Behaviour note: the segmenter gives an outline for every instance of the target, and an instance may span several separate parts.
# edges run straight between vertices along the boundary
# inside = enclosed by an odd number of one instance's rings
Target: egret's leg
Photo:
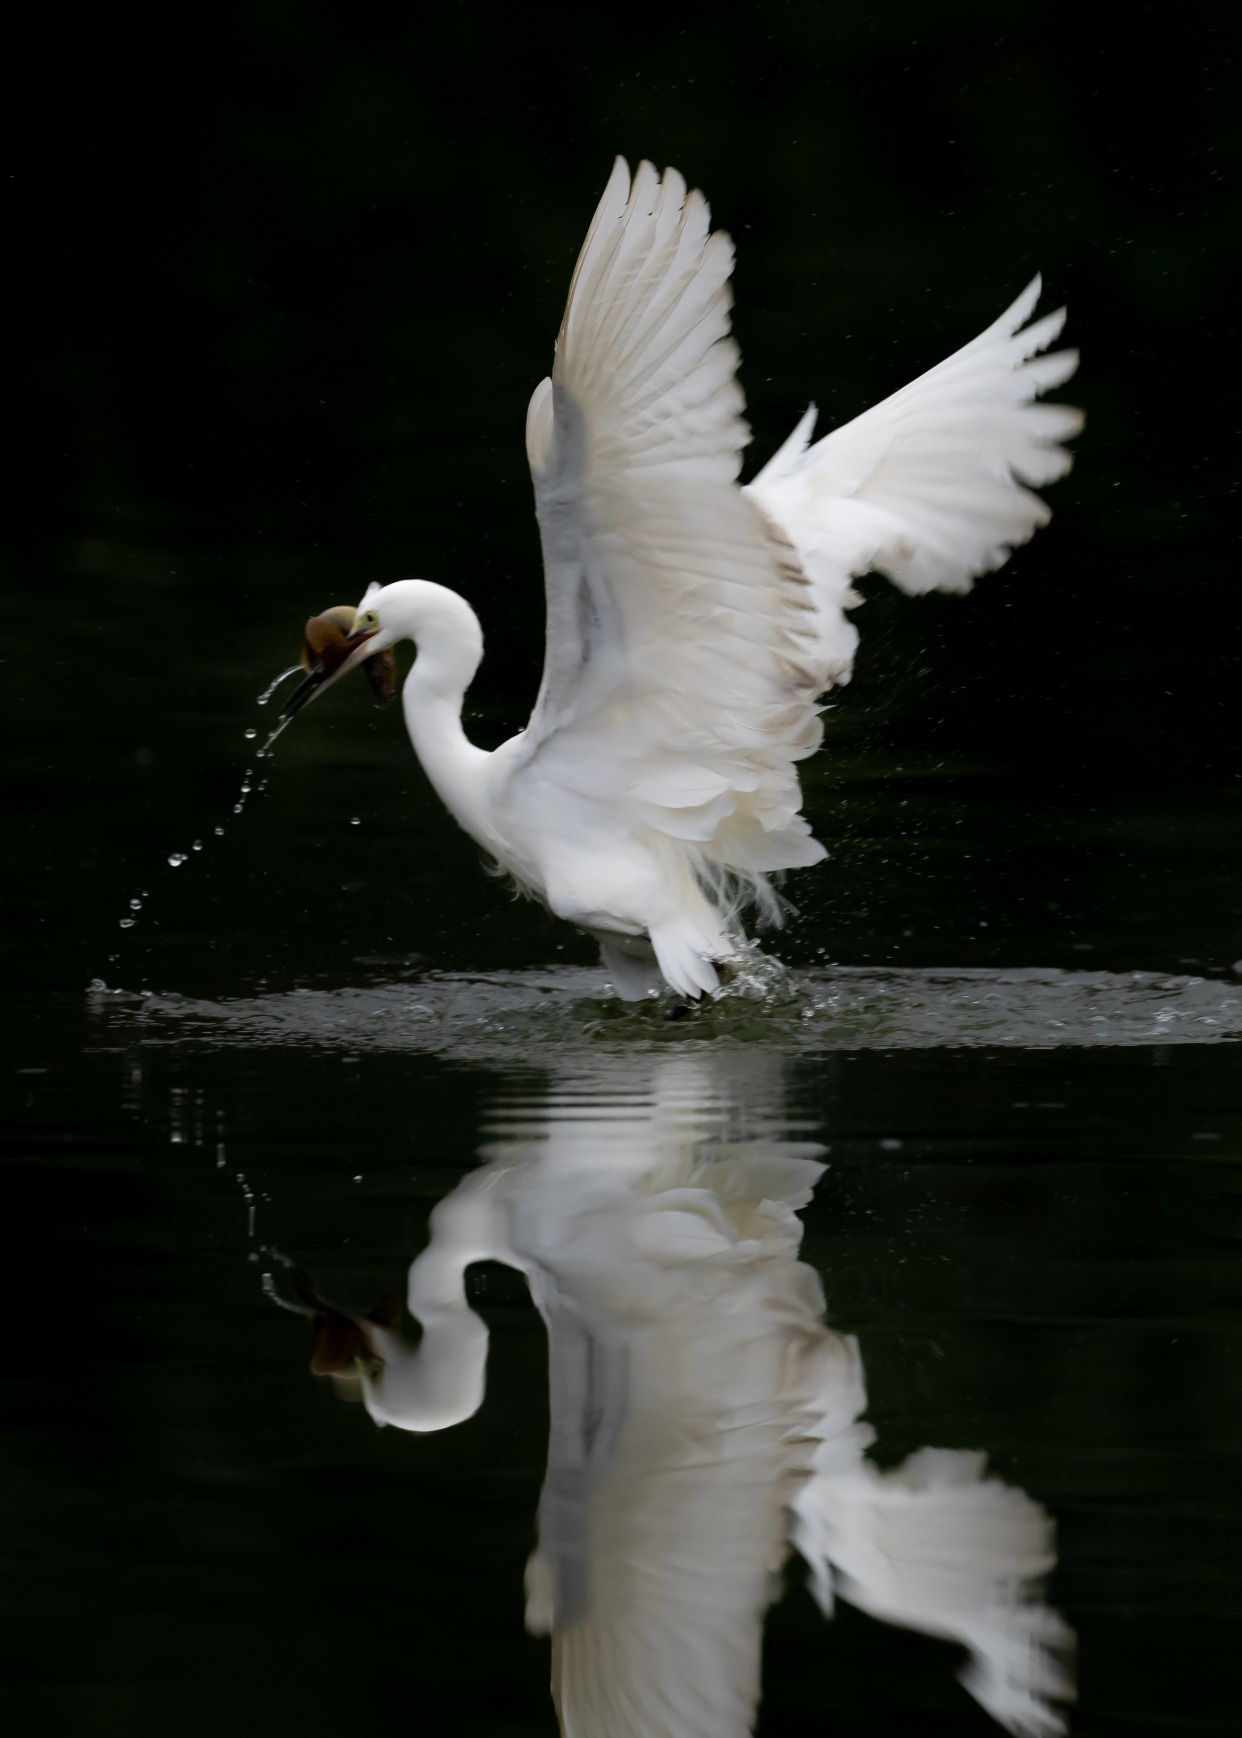
[[[597,934],[600,946],[601,963],[608,972],[619,996],[626,1001],[642,1001],[651,989],[659,984],[660,979],[650,947],[642,938],[607,938]]]

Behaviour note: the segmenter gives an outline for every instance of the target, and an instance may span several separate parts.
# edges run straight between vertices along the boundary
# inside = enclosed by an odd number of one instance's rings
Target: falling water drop
[[[129,902],[129,906],[131,910],[137,911],[141,909],[142,901],[138,898],[131,898]]]
[[[187,861],[187,854],[180,852],[174,852],[169,855],[167,860],[170,866],[178,867]]]
[[[135,919],[130,918],[123,918],[119,920],[119,927],[127,929],[134,926]]]
[[[203,848],[203,844],[201,840],[195,840],[192,845],[192,850],[197,851],[201,851]]]
[[[258,698],[258,705],[266,705],[280,684],[291,676],[302,673],[302,667],[298,665],[289,667],[283,671],[272,681],[268,687]],[[256,733],[248,732],[249,736]]]
[[[257,734],[257,730],[254,728],[248,728],[243,733],[246,740],[252,740],[256,738]]]

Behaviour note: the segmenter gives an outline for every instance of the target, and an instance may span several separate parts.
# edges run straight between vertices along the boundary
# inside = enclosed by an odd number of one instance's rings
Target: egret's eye
[[[367,610],[360,613],[355,624],[355,631],[361,630],[378,629],[379,624],[376,614],[373,610]]]

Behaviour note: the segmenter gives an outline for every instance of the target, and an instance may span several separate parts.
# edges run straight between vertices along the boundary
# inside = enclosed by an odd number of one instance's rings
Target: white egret
[[[1056,1657],[1070,1639],[1064,1624],[1037,1596],[1037,1582],[1054,1564],[1050,1521],[1024,1493],[986,1476],[983,1454],[926,1448],[887,1473],[870,1462],[863,1367],[857,1342],[826,1327],[820,1279],[798,1256],[802,1208],[822,1171],[816,1145],[787,1139],[779,1115],[780,1078],[769,1056],[632,1057],[555,1079],[550,1090],[502,1106],[482,1165],[433,1210],[430,1243],[409,1269],[408,1302],[424,1333],[415,1347],[393,1325],[336,1310],[308,1294],[316,1319],[316,1370],[353,1377],[375,1421],[422,1433],[468,1419],[484,1401],[489,1330],[467,1301],[464,1270],[472,1261],[495,1260],[521,1270],[548,1329],[550,1436],[537,1546],[527,1568],[527,1627],[552,1636],[552,1688],[565,1738],[746,1738],[758,1707],[763,1619],[792,1543],[810,1566],[814,1594],[830,1616],[835,1592],[879,1618],[961,1643],[971,1655],[962,1680],[999,1722],[1033,1738],[1065,1729],[1052,1703],[1070,1690]]]
[[[820,744],[819,695],[848,679],[858,634],[844,613],[858,601],[850,577],[877,568],[908,593],[966,590],[1050,516],[1032,489],[1065,474],[1071,459],[1059,443],[1079,430],[1078,411],[1033,401],[1074,372],[1075,352],[1040,355],[1062,330],[1063,310],[1024,326],[1038,299],[1039,278],[981,335],[881,404],[812,445],[815,406],[749,486],[736,481],[748,435],[729,324],[732,244],[677,172],[617,161],[574,271],[552,371],[531,397],[526,434],[545,564],[547,631],[543,681],[528,727],[490,754],[470,743],[461,726],[462,699],[483,657],[482,629],[469,603],[443,586],[418,579],[369,588],[357,611],[347,657],[316,663],[286,717],[349,669],[410,638],[418,652],[402,695],[409,735],[433,786],[458,823],[525,889],[597,940],[619,993],[632,1000],[646,991],[655,966],[675,992],[694,997],[718,986],[717,966],[739,954],[738,910],[750,898],[771,921],[780,917],[768,875],[825,857],[802,814],[797,764]]]

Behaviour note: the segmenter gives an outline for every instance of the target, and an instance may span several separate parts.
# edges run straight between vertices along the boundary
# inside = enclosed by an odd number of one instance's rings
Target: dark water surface
[[[994,1472],[1050,1510],[1059,1552],[1048,1598],[1078,1633],[1081,1731],[1232,1730],[1232,1644],[1239,1612],[1240,1279],[1241,987],[1223,977],[1061,971],[820,969],[673,1026],[610,1000],[594,967],[452,972],[382,960],[286,990],[199,996],[118,992],[6,997],[6,1043],[21,1101],[6,1170],[6,1266],[15,1278],[6,1432],[7,1557],[17,1574],[7,1625],[17,1650],[5,1693],[20,1728],[92,1732],[334,1730],[406,1720],[413,1698],[431,1730],[550,1732],[546,1643],[523,1634],[521,1586],[547,1450],[546,1336],[519,1274],[490,1262],[469,1270],[469,1297],[493,1333],[485,1404],[474,1419],[440,1435],[382,1431],[308,1374],[306,1327],[265,1297],[262,1278],[296,1258],[330,1297],[369,1308],[427,1239],[427,1212],[504,1140],[558,1141],[571,1169],[599,1159],[600,1126],[648,1119],[663,1093],[689,1121],[691,1145],[763,1131],[770,1153],[818,1141],[826,1168],[805,1211],[803,1255],[822,1277],[832,1328],[858,1336],[881,1466],[927,1445],[984,1450]],[[828,1624],[810,1602],[797,1556],[766,1628],[762,1732],[987,1731],[990,1723],[954,1681],[959,1650],[840,1605]]]
[[[922,1560],[1002,1583],[1049,1571],[988,1621],[1076,1655],[1075,1733],[1235,1733],[1242,1587],[1242,913],[1235,406],[1225,382],[1236,302],[1236,109],[1210,8],[1110,19],[1052,5],[999,29],[986,7],[767,7],[751,29],[674,30],[623,53],[607,15],[538,33],[527,11],[486,39],[470,10],[225,6],[158,78],[114,15],[14,58],[38,96],[1,184],[12,251],[2,538],[6,903],[0,1009],[4,1073],[3,1726],[69,1738],[407,1731],[503,1738],[554,1732],[548,1640],[526,1633],[523,1577],[542,1520],[533,1605],[634,1617],[621,1686],[682,1697],[670,1732],[726,1738],[719,1700],[762,1643],[760,1734],[982,1734],[999,1729],[958,1682],[962,1642],[926,1634],[965,1594],[854,1581],[826,1621],[787,1533],[835,1525],[841,1554],[920,1450],[978,1451],[998,1481],[910,1501],[937,1524]],[[467,709],[486,747],[522,725],[538,684],[542,605],[520,419],[548,359],[572,259],[615,150],[677,164],[739,240],[737,323],[758,461],[816,396],[828,423],[853,415],[976,333],[1040,267],[1086,361],[1069,391],[1088,421],[1051,527],[967,598],[904,599],[866,579],[859,666],[806,773],[807,811],[832,857],[785,887],[796,912],[731,995],[675,1024],[611,999],[588,944],[489,878],[422,780],[400,724],[343,683],[259,760],[274,708],[256,703],[314,611],[413,573],[460,587],[482,616],[489,651]],[[404,1288],[410,1261],[485,1189],[506,1203],[509,1244],[467,1268],[468,1305],[491,1331],[485,1399],[474,1417],[435,1434],[383,1429],[316,1376],[288,1262],[355,1313]],[[799,1388],[813,1360],[842,1409],[835,1438]],[[868,1457],[843,1394],[865,1380]],[[705,1618],[734,1600],[722,1653]],[[575,1729],[637,1738],[637,1717]]]

